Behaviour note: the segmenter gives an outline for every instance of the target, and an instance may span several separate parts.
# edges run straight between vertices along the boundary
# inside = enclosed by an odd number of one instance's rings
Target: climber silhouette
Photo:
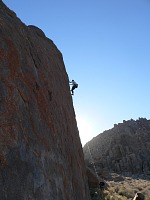
[[[74,89],[77,88],[78,88],[78,84],[73,80],[68,82],[70,83],[68,84],[72,85],[72,87],[70,91],[71,91],[71,95],[74,95]]]

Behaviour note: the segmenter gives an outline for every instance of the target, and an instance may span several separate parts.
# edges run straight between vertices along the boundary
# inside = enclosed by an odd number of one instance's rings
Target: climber
[[[73,80],[68,82],[70,83],[68,84],[72,85],[72,87],[70,91],[71,91],[71,95],[74,95],[74,89],[77,88],[78,88],[78,84]]]

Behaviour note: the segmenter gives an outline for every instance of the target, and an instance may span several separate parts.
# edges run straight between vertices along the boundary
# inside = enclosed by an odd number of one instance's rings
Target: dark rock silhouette
[[[102,175],[103,171],[120,173],[124,173],[126,175],[139,174],[143,174],[148,177],[150,174],[150,120],[143,118],[138,118],[140,119],[136,120],[123,121],[123,123],[119,123],[118,125],[114,125],[114,128],[111,129],[100,134],[96,137],[92,139],[89,143],[90,148],[98,173]],[[88,150],[87,145],[84,145],[84,151],[85,159],[90,161],[91,159]]]
[[[69,82],[62,56],[60,52],[51,40],[46,37],[42,30],[34,26],[26,26],[17,18],[15,13],[6,7],[1,0],[0,1],[0,200],[49,200],[88,200],[89,196],[87,180],[82,148],[79,137],[69,86]]]
[[[87,168],[87,172],[88,182],[89,188],[94,188],[99,186],[99,180],[95,173],[88,167]]]
[[[145,198],[145,197],[142,193],[138,192],[135,194],[135,196],[133,200],[144,200]]]

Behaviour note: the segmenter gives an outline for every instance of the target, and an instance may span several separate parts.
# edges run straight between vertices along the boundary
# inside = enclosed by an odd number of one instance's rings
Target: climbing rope
[[[95,173],[98,179],[98,180],[100,184],[100,181],[97,170],[96,169],[96,168],[92,154],[90,149],[89,142],[87,142],[87,145],[88,149],[91,159]],[[100,200],[101,198],[104,199],[104,195],[103,190],[102,191],[99,184],[99,189],[101,192],[101,196]]]
[[[96,168],[92,154],[88,143],[90,142],[87,142],[87,145],[88,149],[91,159],[93,166],[95,172],[98,179],[99,181],[99,178]]]

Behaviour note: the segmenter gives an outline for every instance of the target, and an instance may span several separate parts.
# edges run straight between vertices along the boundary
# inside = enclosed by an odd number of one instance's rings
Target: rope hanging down
[[[88,149],[91,159],[95,172],[99,182],[100,183],[100,178],[99,178],[96,168],[92,154],[89,146],[89,142],[87,142],[87,145]],[[104,187],[103,190],[100,186],[100,185],[99,183],[99,187],[97,188],[99,188],[98,193],[98,198],[100,198],[100,200],[104,200],[104,195],[103,191]]]
[[[92,154],[88,143],[90,142],[87,142],[87,145],[88,149],[91,159],[95,172],[98,179],[100,182],[99,178],[96,168]]]

